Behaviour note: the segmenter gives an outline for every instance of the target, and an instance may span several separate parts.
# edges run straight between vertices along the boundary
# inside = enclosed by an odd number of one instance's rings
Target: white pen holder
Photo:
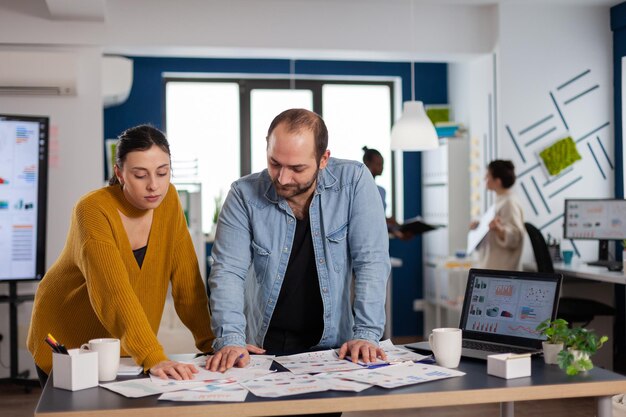
[[[67,354],[53,353],[53,387],[74,391],[98,386],[98,352],[81,351],[80,349],[70,349]]]
[[[487,374],[507,379],[531,376],[531,360],[530,355],[526,354],[517,355],[508,353],[503,354],[489,355],[487,359]]]

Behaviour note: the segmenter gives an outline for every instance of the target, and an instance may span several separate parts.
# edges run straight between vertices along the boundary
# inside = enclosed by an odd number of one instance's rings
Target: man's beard
[[[320,169],[318,167],[316,171],[311,180],[303,184],[292,184],[282,185],[278,183],[278,178],[273,179],[272,181],[277,192],[277,194],[287,199],[292,198],[299,195],[304,194],[310,190],[315,184]]]

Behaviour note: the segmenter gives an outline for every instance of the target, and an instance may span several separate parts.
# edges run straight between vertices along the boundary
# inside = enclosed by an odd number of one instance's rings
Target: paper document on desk
[[[467,240],[466,257],[472,253],[485,237],[489,231],[489,226],[490,222],[494,219],[495,215],[495,204],[490,207],[487,210],[482,216],[477,227],[474,229],[468,231]]]
[[[314,375],[314,378],[323,382],[327,386],[329,390],[342,391],[356,392],[360,392],[372,386],[372,384],[354,381],[342,377],[339,373],[323,373]]]
[[[136,398],[169,392],[193,388],[204,385],[204,383],[200,381],[193,384],[185,385],[176,384],[171,382],[165,385],[153,383],[149,378],[140,378],[142,379],[137,379],[101,384],[99,385],[102,387],[117,393],[130,398]]]
[[[118,376],[134,376],[139,375],[143,371],[143,367],[135,364],[133,359],[129,357],[121,357],[119,367],[117,373]]]
[[[248,390],[242,387],[239,383],[233,381],[229,381],[221,384],[212,384],[187,390],[162,394],[158,399],[160,400],[189,402],[190,401],[207,401],[230,402],[244,402],[247,396]]]
[[[253,380],[241,383],[242,386],[247,389],[255,395],[259,397],[268,397],[273,398],[308,393],[328,391],[329,387],[323,380],[317,379],[311,375],[298,375],[288,372],[279,372]]]
[[[392,363],[404,362],[409,361],[418,362],[429,358],[429,356],[422,355],[412,351],[400,346],[395,346],[390,339],[380,342],[380,346],[385,352],[387,356],[387,362]]]
[[[295,374],[310,374],[328,372],[349,371],[363,368],[357,364],[338,358],[337,353],[333,350],[328,350],[318,351],[292,355],[276,357],[275,361]]]
[[[465,375],[465,373],[451,369],[430,365],[409,363],[405,364],[392,365],[372,370],[364,370],[349,372],[341,372],[335,376],[379,386],[385,388],[394,388],[409,385]]]
[[[366,363],[360,360],[356,363],[362,367],[375,368],[392,364],[396,364],[406,362],[419,362],[427,359],[431,359],[431,356],[421,355],[417,353],[400,346],[395,346],[389,338],[379,343],[379,347],[383,349],[388,359],[384,360],[377,358],[373,362]],[[338,356],[339,349],[334,350]],[[349,360],[351,356],[347,356],[347,360]]]
[[[195,383],[199,381],[205,383],[209,383],[221,381],[226,379],[240,382],[257,378],[275,372],[269,369],[274,357],[266,355],[251,355],[249,364],[243,368],[234,367],[229,369],[224,372],[213,372],[205,369],[207,356],[198,357],[187,363],[191,363],[195,365],[198,371],[192,380],[184,380],[178,381],[171,378],[165,380],[153,375],[150,375],[151,380],[156,384],[162,385],[172,383],[182,384],[180,385]]]

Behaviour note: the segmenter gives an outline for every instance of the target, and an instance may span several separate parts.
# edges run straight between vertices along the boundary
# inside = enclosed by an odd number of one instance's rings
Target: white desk
[[[590,266],[586,263],[581,261],[575,262],[575,261],[568,265],[561,263],[555,263],[554,266],[555,272],[571,277],[576,278],[585,279],[616,284],[626,284],[626,275],[620,271],[609,271],[606,267],[598,266]]]

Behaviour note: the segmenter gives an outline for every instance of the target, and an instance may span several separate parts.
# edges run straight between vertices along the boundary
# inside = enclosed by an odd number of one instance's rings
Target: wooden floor
[[[579,399],[553,400],[525,402],[515,403],[515,417],[535,417],[539,416],[564,417],[590,417],[595,415],[595,400],[591,398],[583,398]],[[356,412],[344,413],[342,417],[479,417],[499,416],[499,407],[496,403],[487,405],[445,407],[402,410],[367,412]],[[26,393],[24,387],[9,385],[0,385],[0,416],[5,417],[15,417],[32,416],[41,392],[41,388],[32,388],[31,393]]]

